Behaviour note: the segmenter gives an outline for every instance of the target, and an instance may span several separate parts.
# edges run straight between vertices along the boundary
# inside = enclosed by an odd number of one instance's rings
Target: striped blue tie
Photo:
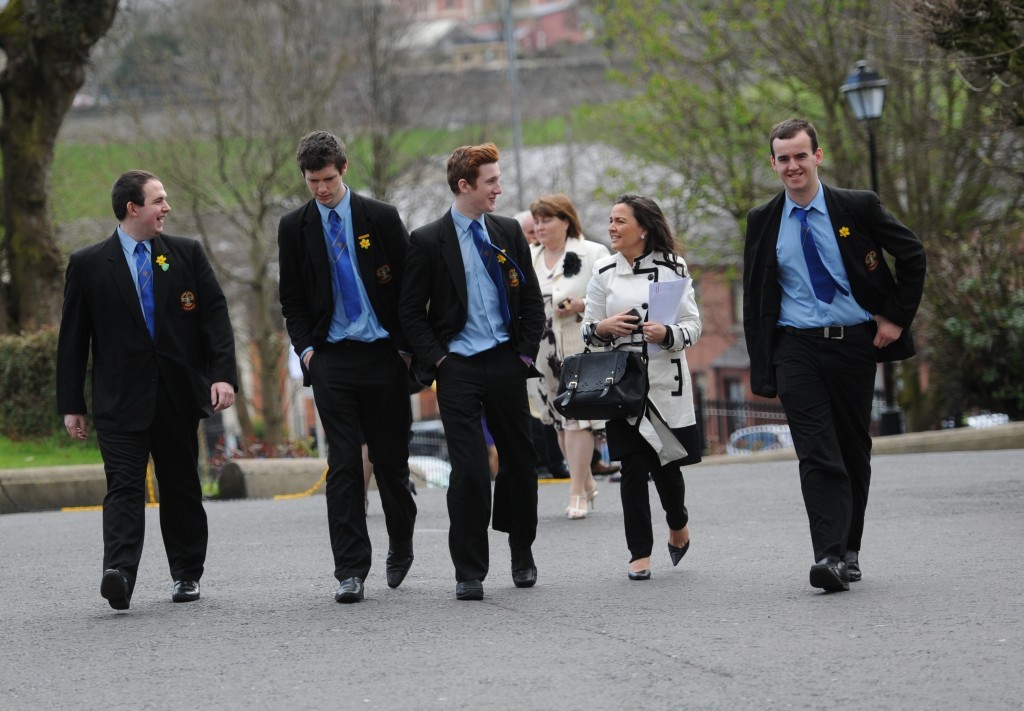
[[[342,219],[333,208],[329,213],[329,238],[331,242],[333,257],[334,275],[341,294],[344,311],[350,322],[355,322],[363,312],[357,283],[352,261],[347,249]]]
[[[153,289],[153,271],[148,251],[143,243],[139,242],[136,246],[134,252],[137,271],[141,302],[144,316],[151,339],[155,341],[155,303]]]
[[[807,218],[808,210],[801,208],[795,208],[794,213],[800,221],[801,227],[801,246],[815,295],[819,301],[831,304],[837,289],[845,295],[849,295],[847,291],[838,285],[835,280],[822,261],[820,254]]]
[[[507,326],[511,320],[509,306],[500,267],[498,263],[493,245],[485,239],[482,228],[477,221],[473,220],[470,224],[472,236],[476,247],[487,272],[496,288],[502,316],[504,322]]]

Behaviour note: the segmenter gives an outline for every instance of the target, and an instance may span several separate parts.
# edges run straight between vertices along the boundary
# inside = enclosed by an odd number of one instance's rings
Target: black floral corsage
[[[570,251],[566,251],[563,262],[563,272],[566,277],[571,277],[579,273],[581,269],[582,263],[579,256],[575,253]]]

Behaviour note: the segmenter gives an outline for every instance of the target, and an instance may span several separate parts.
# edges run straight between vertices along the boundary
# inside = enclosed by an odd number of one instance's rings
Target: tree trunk
[[[273,289],[263,280],[253,287],[255,308],[251,310],[252,315],[260,321],[254,329],[257,335],[258,371],[257,375],[262,399],[262,409],[264,429],[263,441],[268,451],[274,451],[285,440],[285,430],[282,392],[284,383],[283,370],[286,366],[284,359],[286,352],[281,333],[277,323],[279,310]]]
[[[244,377],[240,377],[239,383],[234,406],[238,420],[241,433],[242,441],[240,448],[244,450],[246,446],[252,442],[255,437],[255,430],[249,410],[249,406],[248,397],[244,385]]]
[[[53,148],[64,116],[70,105],[76,89],[46,92],[46,77],[39,70],[12,78],[5,72],[0,81],[0,95],[3,99],[4,113],[0,128],[0,154],[7,179],[3,181],[4,227],[7,237],[7,259],[11,281],[7,317],[13,331],[32,331],[59,321],[62,287],[62,257],[48,212],[49,171],[53,156]],[[30,93],[24,85],[26,81],[38,87],[35,94]]]
[[[3,115],[0,121],[0,156],[3,160],[4,258],[11,279],[4,322],[14,331],[35,329],[59,321],[63,260],[48,213],[49,173],[58,132],[79,88],[83,85],[90,49],[111,27],[119,0],[55,0],[46,3],[10,0],[0,10],[0,45],[8,60],[0,74],[0,97],[3,103]]]

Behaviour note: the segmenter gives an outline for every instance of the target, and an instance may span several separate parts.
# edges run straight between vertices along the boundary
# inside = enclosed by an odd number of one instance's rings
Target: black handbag
[[[563,361],[557,394],[553,402],[555,409],[568,419],[583,420],[607,420],[641,416],[645,409],[649,386],[645,343],[643,352],[616,350],[591,352],[588,348],[581,353],[568,356]]]

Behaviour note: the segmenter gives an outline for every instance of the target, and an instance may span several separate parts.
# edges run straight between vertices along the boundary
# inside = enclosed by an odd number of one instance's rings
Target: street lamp
[[[840,90],[846,97],[856,119],[866,125],[869,139],[869,155],[872,191],[878,194],[877,152],[876,147],[875,129],[882,113],[888,81],[882,78],[877,72],[870,68],[865,60],[860,60]],[[895,400],[895,391],[893,365],[889,360],[883,363],[883,380],[885,407],[880,416],[880,433],[884,435],[899,434],[903,432],[902,414]]]

